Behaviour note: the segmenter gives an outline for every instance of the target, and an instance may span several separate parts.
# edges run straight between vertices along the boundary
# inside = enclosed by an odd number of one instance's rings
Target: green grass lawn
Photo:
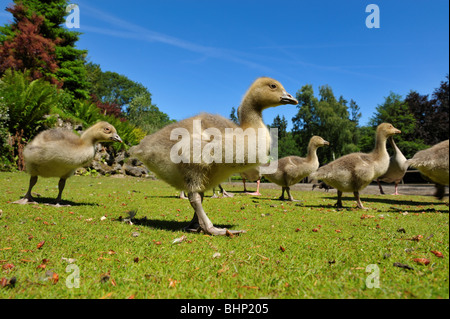
[[[62,198],[73,205],[69,207],[55,207],[44,205],[11,205],[25,193],[29,177],[24,173],[0,173],[0,280],[0,298],[223,298],[227,299],[252,298],[449,298],[449,231],[448,198],[441,202],[430,196],[363,195],[362,200],[370,210],[363,211],[352,208],[338,210],[334,208],[335,194],[321,191],[293,192],[293,196],[302,202],[279,202],[280,189],[262,189],[263,196],[257,197],[242,194],[242,183],[227,184],[226,189],[237,194],[232,198],[210,199],[211,191],[205,195],[204,206],[214,224],[232,229],[245,229],[246,233],[233,237],[217,237],[182,232],[194,213],[188,201],[177,198],[177,191],[161,181],[130,178],[75,176],[68,181]],[[33,191],[40,194],[38,201],[49,201],[57,196],[57,179],[40,179]],[[131,225],[126,219],[129,211],[137,211]],[[355,207],[354,199],[347,197],[343,205]],[[408,265],[414,269],[397,268],[394,263]],[[414,261],[420,258],[430,260],[426,265]],[[184,235],[185,239],[179,243],[171,243]],[[443,258],[438,257],[431,251],[442,252]],[[14,276],[16,285],[7,284]],[[79,282],[79,288],[69,288]]]

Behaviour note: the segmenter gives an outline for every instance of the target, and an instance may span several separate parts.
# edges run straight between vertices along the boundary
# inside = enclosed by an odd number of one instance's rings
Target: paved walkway
[[[412,195],[433,196],[435,192],[435,188],[434,184],[400,184],[398,188],[399,195]],[[380,195],[380,192],[377,183],[372,183],[363,190],[362,189],[361,194],[371,194]],[[291,190],[298,191],[312,191],[312,184],[306,183],[299,183],[291,187]],[[393,194],[395,190],[394,184],[382,184],[383,189],[386,195]],[[275,184],[271,183],[261,183],[260,189],[281,189],[281,187]],[[242,182],[233,182],[229,183],[223,183],[225,190],[227,189],[225,185],[233,185],[233,189],[234,188],[244,187]],[[252,191],[256,190],[256,183],[251,183],[247,182],[246,184],[248,189]],[[443,200],[448,200],[449,194],[449,189],[450,188],[446,187],[446,194]],[[330,189],[328,193],[336,193],[336,189]],[[325,190],[316,188],[314,191],[325,192]]]

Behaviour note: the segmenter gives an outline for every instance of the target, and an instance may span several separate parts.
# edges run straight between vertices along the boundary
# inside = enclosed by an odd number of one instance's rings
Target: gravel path
[[[400,184],[398,188],[399,195],[410,195],[433,196],[435,192],[435,186],[432,184]],[[380,192],[377,183],[372,183],[363,190],[362,189],[361,194],[367,194],[380,195]],[[312,184],[306,183],[299,183],[291,187],[291,190],[298,191],[312,191]],[[386,195],[393,194],[395,190],[394,184],[382,184],[383,189]],[[260,189],[280,189],[281,192],[281,187],[275,184],[271,183],[261,183]],[[227,189],[226,185],[231,185],[235,188],[243,188],[243,182],[228,182],[222,184],[226,190]],[[247,189],[252,191],[256,190],[256,183],[252,183],[246,182]],[[448,201],[449,191],[448,187],[446,187],[446,194],[444,200]],[[330,189],[329,192],[331,194],[336,193],[336,189]],[[316,188],[314,191],[325,192],[325,190]]]

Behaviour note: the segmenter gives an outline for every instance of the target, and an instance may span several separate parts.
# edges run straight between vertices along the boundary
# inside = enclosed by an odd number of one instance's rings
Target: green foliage
[[[127,118],[130,122],[139,127],[148,134],[150,134],[167,125],[173,122],[168,116],[168,115],[160,111],[157,106],[151,103],[151,97],[150,93],[141,93],[136,95],[129,104],[127,110]]]
[[[84,98],[85,99],[89,97],[88,87],[89,83],[86,81],[85,58],[87,51],[76,48],[76,43],[81,33],[67,29],[63,27],[67,13],[66,8],[69,3],[67,0],[48,0],[44,1],[38,0],[14,0],[15,5],[22,4],[26,7],[27,13],[26,15],[29,19],[34,13],[44,17],[43,23],[40,27],[40,33],[45,38],[56,42],[55,53],[59,69],[56,71],[55,76],[60,82],[64,82],[63,88],[75,98]],[[0,43],[12,35],[13,25],[5,25],[0,30]]]
[[[232,107],[231,109],[230,116],[230,120],[232,120],[235,124],[239,124],[239,120],[236,114],[237,113],[237,109],[236,111],[235,107]]]
[[[321,163],[326,163],[350,152],[358,150],[354,140],[357,129],[357,122],[351,120],[346,101],[341,97],[338,101],[335,97],[330,87],[326,85],[319,87],[319,98],[315,97],[313,89],[311,85],[304,85],[301,90],[297,92],[297,98],[299,102],[299,109],[297,115],[293,118],[294,130],[293,128],[294,137],[298,145],[304,148],[309,142],[310,138],[314,135],[320,136],[330,142],[330,146],[318,150]]]
[[[74,117],[78,119],[83,125],[86,128],[94,124],[99,121],[106,121],[113,125],[122,139],[124,143],[114,143],[113,147],[117,150],[120,148],[138,144],[142,138],[146,135],[142,130],[131,123],[127,121],[123,121],[113,116],[103,115],[95,104],[86,100],[76,100],[74,103],[71,111]]]
[[[2,96],[8,110],[9,118],[7,122],[9,132],[13,134],[19,131],[23,131],[22,137],[26,139],[32,138],[48,120],[43,116],[49,113],[53,105],[57,104],[57,100],[58,92],[55,86],[41,79],[30,81],[27,76],[27,73],[23,73],[18,71],[7,70],[2,78],[0,89],[0,96]]]
[[[8,142],[10,137],[8,129],[8,123],[9,119],[8,108],[3,98],[0,94],[0,171],[7,171],[11,170],[14,165],[13,164],[12,153],[13,155],[12,148]],[[3,85],[0,79],[0,87]]]
[[[406,158],[411,158],[416,152],[427,147],[423,140],[417,137],[416,131],[418,130],[418,124],[410,110],[407,103],[404,101],[400,95],[391,92],[385,99],[384,103],[377,106],[376,111],[370,121],[370,124],[375,127],[384,122],[390,123],[403,132],[395,137],[396,143]]]
[[[148,91],[142,84],[132,81],[125,76],[117,73],[109,71],[103,72],[98,64],[91,63],[86,63],[87,79],[90,84],[90,94],[95,96],[99,100],[103,102],[117,103],[122,107],[124,107],[130,103],[135,97],[141,94],[145,94],[150,97],[151,95]]]

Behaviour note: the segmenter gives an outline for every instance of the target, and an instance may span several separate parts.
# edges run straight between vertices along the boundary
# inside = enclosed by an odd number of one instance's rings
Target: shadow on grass
[[[364,202],[373,203],[381,203],[393,205],[422,205],[420,206],[429,205],[438,205],[443,204],[437,201],[430,201],[426,202],[422,201],[412,200],[397,199],[378,197],[365,197],[363,196],[365,195],[361,196],[361,200],[364,204]],[[352,196],[345,196],[347,197],[342,197],[342,201],[355,201],[355,198]],[[333,200],[337,201],[337,196],[330,196],[329,197],[325,197],[323,198]]]
[[[68,206],[99,206],[99,204],[98,203],[80,202],[75,202],[68,200],[63,200],[59,203],[61,207]],[[51,206],[55,205],[55,198],[47,197],[38,197],[34,196],[33,198],[36,203],[40,205],[47,205]],[[32,205],[31,202],[30,204],[26,204],[28,205]]]
[[[132,221],[134,225],[144,226],[155,229],[166,230],[174,232],[182,231],[183,229],[189,225],[189,222],[184,222],[169,220],[151,219],[145,218],[133,218]],[[219,225],[213,225],[220,228],[224,228],[231,229],[234,225],[217,224]],[[121,222],[124,220],[120,218],[116,220]]]

